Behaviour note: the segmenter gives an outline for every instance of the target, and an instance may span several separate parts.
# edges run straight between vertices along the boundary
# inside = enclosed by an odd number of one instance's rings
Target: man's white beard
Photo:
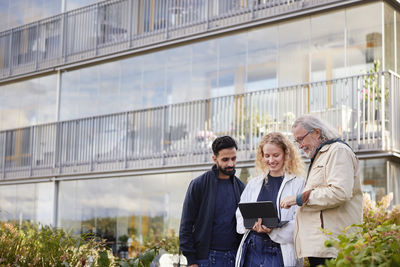
[[[314,142],[314,140],[312,141],[313,145],[312,147],[308,152],[304,152],[304,149],[303,152],[305,153],[306,157],[311,159],[314,156],[317,149],[319,145],[318,143]]]

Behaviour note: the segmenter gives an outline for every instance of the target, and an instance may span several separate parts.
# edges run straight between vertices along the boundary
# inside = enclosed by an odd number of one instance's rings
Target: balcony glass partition
[[[398,75],[392,72],[382,72],[298,85],[206,99],[127,112],[86,118],[24,128],[2,132],[2,142],[3,153],[0,157],[3,163],[3,177],[34,176],[42,174],[81,172],[122,169],[145,168],[209,162],[209,144],[217,135],[233,135],[238,141],[242,156],[247,159],[252,159],[259,139],[266,133],[272,131],[280,131],[290,136],[292,124],[295,118],[303,114],[311,113],[330,122],[342,135],[355,151],[399,151],[398,122],[398,105],[394,102],[398,94],[399,82]]]

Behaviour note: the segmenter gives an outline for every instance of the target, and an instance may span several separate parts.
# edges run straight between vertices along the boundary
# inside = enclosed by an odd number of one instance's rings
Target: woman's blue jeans
[[[259,267],[280,267],[284,266],[281,249],[279,244],[272,241],[266,235],[265,237],[252,233],[250,233],[243,245],[242,252],[242,259],[241,266],[250,267],[258,266]]]
[[[201,267],[233,267],[235,266],[235,262],[236,250],[221,251],[211,250],[210,250],[209,254],[208,259],[200,260],[197,261],[198,266]]]

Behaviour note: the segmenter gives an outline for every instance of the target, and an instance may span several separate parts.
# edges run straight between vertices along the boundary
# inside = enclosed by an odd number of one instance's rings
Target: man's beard
[[[235,173],[235,169],[234,167],[230,168],[222,168],[219,166],[217,166],[219,171],[224,174],[230,176],[234,175]]]
[[[313,158],[319,145],[320,144],[318,144],[314,142],[313,141],[313,145],[312,147],[307,153],[305,152],[306,157],[311,159],[312,158]]]

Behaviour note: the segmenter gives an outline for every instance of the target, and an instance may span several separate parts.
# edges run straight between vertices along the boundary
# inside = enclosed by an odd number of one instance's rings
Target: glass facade
[[[5,104],[0,107],[1,124],[0,130],[27,126],[37,123],[44,123],[57,120],[56,113],[60,110],[59,120],[66,120],[98,115],[141,109],[219,96],[236,94],[315,81],[332,79],[349,75],[364,73],[372,69],[374,60],[381,61],[385,55],[385,68],[395,69],[398,64],[394,55],[400,45],[394,43],[399,37],[398,17],[391,6],[377,2],[268,25],[164,49],[105,63],[62,72],[59,108],[56,101],[57,91],[57,80],[55,75],[0,86],[0,98]],[[317,111],[319,105],[326,106],[327,97],[319,94],[313,97],[313,111]],[[22,99],[36,99],[30,103],[21,103],[15,99],[20,95],[30,96]],[[382,41],[382,28],[387,33]],[[325,25],[330,25],[330,31],[326,31]],[[385,19],[381,19],[384,11]],[[31,90],[32,86],[38,90]]]
[[[213,97],[240,93],[330,79],[367,72],[372,68],[374,60],[382,62],[383,53],[382,32],[382,11],[393,14],[393,9],[381,3],[369,4],[301,18],[224,35],[217,38],[195,42],[120,60],[62,73],[62,80],[60,104],[60,119],[64,120],[96,115],[153,107]],[[394,39],[394,16],[385,18],[386,30],[391,32]],[[394,55],[394,46],[387,45],[390,52],[385,52],[386,58]],[[326,97],[319,95],[314,97],[325,102]],[[393,69],[394,63],[384,65]],[[326,31],[326,25],[330,25],[330,31]]]
[[[18,223],[25,221],[37,222],[46,225],[53,225],[54,205],[54,183],[36,183],[32,184],[4,185],[0,185],[0,221],[10,221]]]
[[[132,247],[138,242],[150,241],[168,235],[177,235],[179,227],[182,206],[186,190],[191,179],[195,178],[200,173],[192,172],[183,172],[181,173],[146,175],[118,178],[84,180],[60,182],[59,189],[59,206],[58,225],[77,233],[85,233],[92,232],[108,240],[116,254],[118,250],[118,241],[121,236],[129,236]]]
[[[37,78],[15,83],[12,83],[0,86],[0,130],[4,130],[9,129],[57,121],[57,75],[44,76],[46,77]]]

